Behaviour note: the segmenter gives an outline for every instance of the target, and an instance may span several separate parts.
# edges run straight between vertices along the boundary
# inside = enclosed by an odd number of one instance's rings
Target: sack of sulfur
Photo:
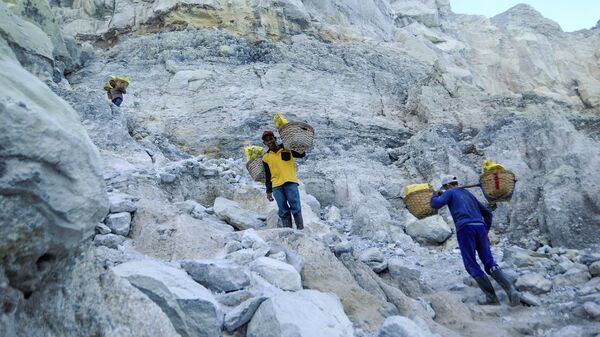
[[[274,117],[274,123],[276,128],[278,129],[282,127],[284,125],[288,123],[287,119],[285,118],[281,112],[276,112],[275,116]]]
[[[263,155],[264,151],[263,147],[259,146],[246,146],[244,149],[245,154],[247,161],[249,161],[255,158],[260,157]]]
[[[496,171],[505,170],[505,167],[502,165],[486,159],[486,160],[483,161],[482,171],[482,175],[483,174],[493,171]]]

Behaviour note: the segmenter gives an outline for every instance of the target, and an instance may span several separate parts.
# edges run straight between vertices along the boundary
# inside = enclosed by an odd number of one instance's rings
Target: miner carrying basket
[[[248,162],[247,167],[253,178],[257,181],[261,180],[265,182],[268,201],[276,201],[279,209],[278,214],[284,227],[292,228],[292,216],[298,230],[304,228],[298,184],[298,179],[295,164],[295,158],[304,158],[307,151],[311,149],[314,135],[314,130],[309,124],[298,122],[288,122],[281,113],[276,113],[274,121],[282,140],[282,144],[278,144],[275,134],[269,130],[263,132],[262,137],[263,142],[269,150],[260,157],[256,156]],[[259,166],[259,158],[262,159]]]

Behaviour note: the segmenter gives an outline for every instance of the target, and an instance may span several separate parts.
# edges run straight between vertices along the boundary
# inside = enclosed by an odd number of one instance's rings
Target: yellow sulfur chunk
[[[483,161],[482,173],[487,173],[492,171],[501,170],[505,170],[505,167],[502,165],[486,159],[486,160]]]
[[[106,82],[103,87],[104,90],[109,90],[113,88],[111,84],[108,82]]]
[[[411,193],[423,190],[433,190],[433,186],[431,184],[427,183],[422,183],[418,184],[413,184],[409,185],[404,188],[404,196],[405,196]]]
[[[285,118],[281,112],[276,112],[276,113],[274,117],[274,123],[276,128],[278,129],[282,126],[288,123],[287,119]]]
[[[128,84],[130,83],[130,78],[127,76],[118,76],[112,75],[111,77],[111,81],[112,80],[118,81],[117,80],[125,82]]]
[[[259,157],[263,155],[264,151],[263,147],[259,146],[246,146],[244,149],[245,154],[247,161],[249,161],[255,158]]]

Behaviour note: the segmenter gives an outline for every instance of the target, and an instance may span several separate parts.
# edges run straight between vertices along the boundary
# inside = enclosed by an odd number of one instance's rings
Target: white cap
[[[442,186],[447,184],[454,183],[458,183],[457,177],[456,176],[448,175],[443,175],[441,178],[441,184]]]

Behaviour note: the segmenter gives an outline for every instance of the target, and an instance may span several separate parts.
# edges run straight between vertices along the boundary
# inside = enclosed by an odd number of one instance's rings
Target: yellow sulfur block
[[[118,80],[126,82],[128,85],[130,82],[130,78],[127,76],[112,75],[111,78],[111,80],[115,80],[116,81]]]
[[[264,152],[264,149],[260,146],[246,146],[244,149],[245,154],[247,161],[249,161],[254,158],[262,156]]]
[[[502,165],[486,159],[486,160],[483,161],[482,172],[483,173],[487,173],[491,171],[501,170],[505,170],[505,167]]]
[[[429,190],[429,189],[433,190],[433,186],[431,184],[427,183],[421,183],[419,184],[413,184],[409,185],[404,188],[404,196],[417,191],[425,190]]]
[[[282,126],[288,123],[287,119],[285,118],[281,112],[276,112],[275,116],[274,117],[274,123],[276,128],[278,129]]]

